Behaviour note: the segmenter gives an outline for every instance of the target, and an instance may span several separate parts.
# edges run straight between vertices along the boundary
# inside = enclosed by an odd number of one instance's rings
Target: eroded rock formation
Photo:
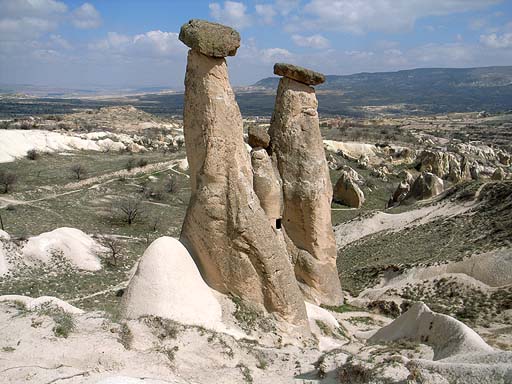
[[[350,175],[350,174],[344,171],[341,174],[334,188],[333,199],[334,201],[348,206],[354,208],[360,208],[365,200],[364,194],[362,191]]]
[[[272,226],[277,229],[281,229],[281,225],[280,221],[282,217],[283,205],[282,188],[281,181],[276,169],[274,167],[271,159],[265,149],[256,149],[251,152],[251,161],[253,168],[253,185],[255,192],[259,199],[261,206],[269,219]]]
[[[296,281],[282,234],[272,226],[253,188],[253,172],[250,158],[244,145],[242,118],[228,79],[227,66],[224,58],[205,56],[211,51],[202,49],[201,34],[197,34],[199,41],[189,44],[192,39],[188,36],[189,26],[200,24],[206,40],[215,39],[215,53],[232,53],[232,48],[240,44],[231,40],[216,39],[217,34],[236,35],[214,25],[210,30],[208,22],[191,22],[182,27],[180,39],[192,48],[189,52],[185,83],[184,131],[190,174],[192,194],[183,225],[181,239],[198,265],[203,276],[209,285],[220,292],[232,294],[280,316],[289,322],[300,325],[306,324],[306,313],[303,298]]]
[[[299,282],[307,285],[308,289],[303,291],[312,299],[318,302],[329,304],[338,304],[342,298],[340,285],[336,268],[336,247],[331,220],[330,207],[332,196],[332,188],[320,130],[315,91],[310,85],[323,82],[323,75],[300,67],[277,63],[273,73],[286,76],[281,78],[277,93],[274,111],[269,132],[271,140],[271,152],[282,180],[284,207],[282,221],[286,234],[297,248],[295,263],[295,274]]]
[[[434,174],[429,172],[424,172],[416,178],[404,200],[405,201],[417,200],[421,200],[431,198],[436,196],[443,192],[444,188],[443,180]]]

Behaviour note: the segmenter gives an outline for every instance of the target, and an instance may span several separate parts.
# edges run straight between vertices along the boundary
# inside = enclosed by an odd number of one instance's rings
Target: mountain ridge
[[[326,75],[326,82],[316,87],[318,89],[330,89],[335,84],[339,84],[342,80],[351,81],[361,81],[369,79],[388,78],[390,77],[397,78],[403,75],[416,75],[420,74],[441,75],[448,76],[446,75],[464,74],[468,77],[476,78],[481,80],[485,76],[495,75],[494,80],[499,80],[500,84],[490,84],[482,86],[503,86],[512,85],[512,66],[490,66],[488,67],[454,68],[431,67],[433,68],[418,68],[394,71],[374,72],[362,72],[346,75]],[[277,88],[277,84],[280,78],[276,76],[272,76],[260,80],[252,85],[252,87]]]

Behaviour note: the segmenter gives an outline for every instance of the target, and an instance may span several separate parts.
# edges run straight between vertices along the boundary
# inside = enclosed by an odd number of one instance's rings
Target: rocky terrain
[[[512,383],[512,166],[510,140],[510,114],[479,112],[443,115],[394,117],[381,113],[378,118],[319,117],[318,108],[324,75],[298,66],[278,62],[273,70],[280,78],[271,118],[243,118],[229,81],[225,56],[236,55],[241,36],[229,27],[197,20],[184,24],[179,38],[190,48],[186,76],[184,119],[150,114],[131,106],[110,106],[56,115],[17,116],[1,122],[0,139],[0,376],[5,383],[353,383]]]

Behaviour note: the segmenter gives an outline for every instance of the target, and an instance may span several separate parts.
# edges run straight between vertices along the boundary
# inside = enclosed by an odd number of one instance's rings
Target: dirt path
[[[0,197],[0,208],[4,208],[9,205],[27,205],[41,208],[33,204],[43,201],[55,199],[64,196],[80,192],[86,189],[94,189],[99,187],[99,186],[108,184],[120,177],[126,177],[132,179],[138,179],[148,176],[164,172],[170,170],[178,174],[189,177],[187,175],[174,169],[174,168],[181,159],[151,164],[144,167],[134,169],[129,171],[125,169],[82,180],[77,182],[69,183],[58,188],[61,190],[72,189],[68,191],[49,195],[44,197],[32,200],[19,200],[7,197]],[[141,173],[144,174],[140,176],[132,177]]]

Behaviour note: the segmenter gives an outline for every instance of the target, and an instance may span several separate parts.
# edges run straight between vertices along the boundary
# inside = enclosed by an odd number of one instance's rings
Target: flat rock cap
[[[274,74],[281,76],[287,77],[302,83],[309,85],[316,85],[321,84],[325,82],[325,76],[321,73],[310,70],[306,68],[290,64],[282,63],[276,63],[274,66]]]
[[[238,32],[232,28],[220,24],[198,19],[192,19],[181,27],[179,38],[183,43],[192,49],[196,50],[207,56],[219,58],[229,56],[234,56],[237,50],[240,46],[240,36]]]

